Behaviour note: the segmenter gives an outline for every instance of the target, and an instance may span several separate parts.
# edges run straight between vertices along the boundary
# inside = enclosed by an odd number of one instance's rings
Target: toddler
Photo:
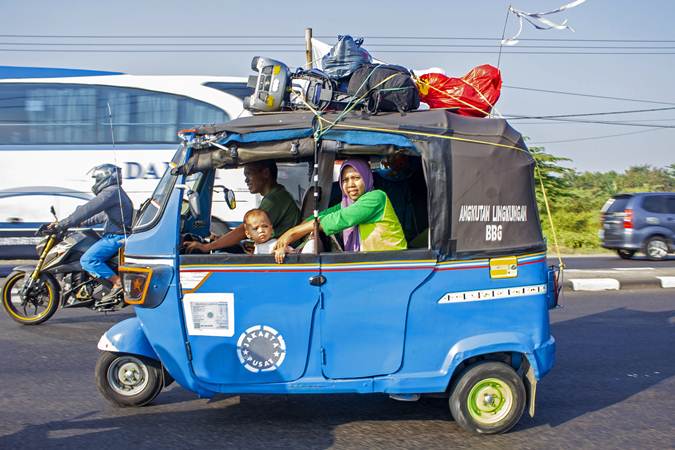
[[[273,250],[277,239],[272,237],[274,234],[274,229],[269,217],[265,211],[261,209],[252,209],[245,214],[243,220],[245,228],[245,235],[254,242],[254,249],[253,254],[273,254]],[[286,252],[293,253],[300,252],[304,254],[313,254],[314,244],[313,240],[309,240],[302,250],[293,250],[290,246],[286,248]]]
[[[245,233],[248,238],[254,241],[255,246],[253,254],[271,254],[277,239],[273,238],[274,233],[274,229],[269,217],[265,211],[261,209],[252,209],[245,214],[243,220],[245,227]]]

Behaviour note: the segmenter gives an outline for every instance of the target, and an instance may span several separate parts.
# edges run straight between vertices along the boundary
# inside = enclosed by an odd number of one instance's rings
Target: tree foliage
[[[539,177],[543,182],[558,240],[562,248],[567,250],[588,249],[600,249],[598,234],[600,227],[600,208],[612,196],[620,193],[643,192],[675,192],[675,162],[664,168],[657,168],[646,165],[630,167],[621,173],[615,171],[601,172],[578,172],[560,165],[570,160],[547,153],[543,147],[534,147],[530,149],[537,162],[538,169],[535,173],[537,199],[542,226],[545,235],[552,244],[552,234],[543,199]]]

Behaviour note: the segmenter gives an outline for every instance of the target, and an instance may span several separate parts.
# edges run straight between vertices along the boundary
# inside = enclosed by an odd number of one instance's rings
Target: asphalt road
[[[451,419],[444,399],[424,399],[416,403],[400,403],[383,396],[236,396],[212,400],[200,399],[174,384],[146,408],[120,409],[108,405],[96,391],[93,379],[98,337],[115,322],[130,316],[130,312],[108,315],[73,310],[59,311],[48,323],[37,327],[18,326],[3,314],[0,318],[0,449],[83,449],[280,448],[483,448],[487,449],[626,448],[656,449],[675,448],[675,360],[673,351],[675,324],[675,297],[671,291],[640,291],[565,294],[564,308],[552,311],[552,330],[558,341],[557,366],[539,385],[536,418],[525,417],[510,433],[498,436],[473,436],[461,430]]]

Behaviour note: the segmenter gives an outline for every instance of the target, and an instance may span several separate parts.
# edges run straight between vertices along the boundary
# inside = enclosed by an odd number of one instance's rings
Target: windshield
[[[172,160],[172,164],[168,167],[151,197],[144,202],[141,206],[138,215],[138,219],[134,225],[134,229],[141,229],[153,223],[161,211],[169,197],[177,176],[171,174],[171,168],[184,162],[187,149],[187,145],[181,144]]]

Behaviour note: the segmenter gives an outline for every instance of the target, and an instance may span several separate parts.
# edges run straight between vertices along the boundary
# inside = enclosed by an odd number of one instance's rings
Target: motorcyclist
[[[113,285],[110,293],[102,298],[106,301],[117,296],[122,290],[120,277],[105,263],[124,245],[125,237],[130,231],[132,222],[133,208],[132,202],[121,186],[122,182],[121,169],[113,164],[103,164],[92,168],[89,172],[94,180],[92,191],[96,196],[84,204],[77,207],[73,213],[64,219],[50,224],[47,228],[59,232],[75,226],[87,227],[98,224],[104,224],[104,229],[101,238],[95,243],[81,256],[80,261],[81,267],[93,276],[111,281]]]

